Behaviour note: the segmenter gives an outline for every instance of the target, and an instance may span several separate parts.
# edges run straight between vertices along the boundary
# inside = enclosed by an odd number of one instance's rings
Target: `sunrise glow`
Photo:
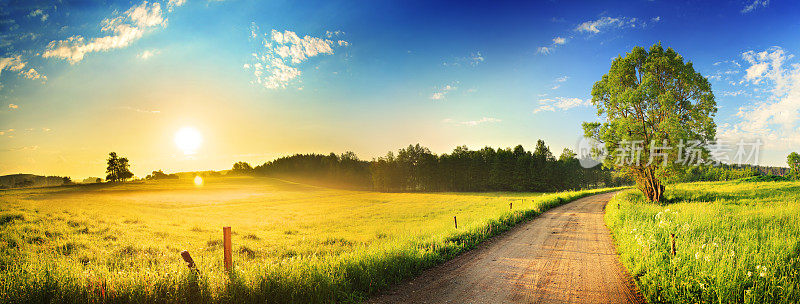
[[[195,154],[201,145],[203,141],[203,137],[199,131],[192,127],[184,127],[175,133],[174,141],[177,147],[186,155]]]

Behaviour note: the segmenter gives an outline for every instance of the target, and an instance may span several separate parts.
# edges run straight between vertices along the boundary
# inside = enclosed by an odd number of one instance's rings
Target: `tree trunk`
[[[644,195],[649,201],[654,202],[661,202],[663,198],[664,189],[665,189],[664,185],[658,180],[653,169],[645,169],[637,183],[638,188],[642,191]]]

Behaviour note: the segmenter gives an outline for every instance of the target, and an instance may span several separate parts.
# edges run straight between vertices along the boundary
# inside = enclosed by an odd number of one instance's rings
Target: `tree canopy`
[[[248,174],[252,173],[254,169],[253,169],[249,163],[241,161],[234,163],[232,167],[231,173],[236,174]]]
[[[133,177],[133,173],[129,169],[130,165],[128,159],[124,157],[118,157],[117,152],[110,152],[107,161],[106,180],[113,182],[125,181],[125,180]]]
[[[593,85],[591,102],[597,109],[602,122],[585,122],[583,126],[586,137],[592,138],[604,144],[606,156],[603,164],[633,178],[639,188],[650,201],[660,201],[664,190],[663,184],[682,165],[679,161],[686,155],[682,145],[691,142],[707,142],[714,139],[716,127],[713,119],[717,110],[715,99],[709,81],[695,70],[691,62],[685,62],[682,56],[670,48],[664,49],[659,42],[648,50],[637,46],[630,52],[613,60],[609,72]],[[703,157],[709,153],[705,148],[698,147]]]
[[[800,155],[796,152],[791,152],[787,157],[787,162],[789,166],[791,171],[790,174],[795,178],[796,178],[800,177]]]
[[[293,180],[349,188],[369,189],[390,192],[416,191],[551,191],[628,184],[628,180],[617,177],[610,171],[597,167],[588,169],[582,167],[571,150],[565,149],[560,158],[556,159],[541,139],[532,152],[519,145],[513,148],[497,149],[486,147],[479,150],[471,150],[465,146],[458,146],[449,154],[436,154],[420,144],[412,145],[370,161],[359,160],[352,151],[339,155],[301,154],[280,158],[256,167],[256,173]]]

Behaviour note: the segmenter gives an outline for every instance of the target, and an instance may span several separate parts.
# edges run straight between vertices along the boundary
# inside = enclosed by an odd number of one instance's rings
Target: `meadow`
[[[197,186],[189,179],[10,190],[0,192],[0,303],[52,302],[75,303],[174,303],[355,302],[473,247],[480,242],[540,213],[549,208],[605,189],[548,194],[530,193],[385,193],[328,189],[269,178],[243,177],[207,178],[202,186]],[[233,227],[234,271],[223,271],[222,226]],[[182,250],[189,250],[197,265],[197,272],[188,269],[180,257]],[[454,227],[453,216],[457,216],[458,228]]]
[[[800,303],[800,182],[782,181],[755,182],[743,180],[727,182],[706,182],[672,185],[668,187],[666,204],[657,204],[644,201],[640,192],[630,190],[620,193],[607,206],[605,219],[614,236],[622,262],[632,275],[644,296],[652,303]],[[675,234],[676,255],[671,255],[671,234]]]

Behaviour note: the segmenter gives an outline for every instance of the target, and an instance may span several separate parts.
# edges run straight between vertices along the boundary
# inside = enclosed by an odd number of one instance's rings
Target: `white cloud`
[[[25,146],[21,147],[11,148],[6,149],[6,151],[31,151],[38,150],[39,146],[37,145],[34,145],[30,146]]]
[[[770,0],[754,0],[754,1],[744,7],[741,11],[741,13],[748,13],[753,11],[761,7],[767,7],[769,4]]]
[[[42,75],[32,68],[28,69],[20,72],[20,76],[21,75],[28,79],[35,80],[39,79],[46,80],[46,76]]]
[[[551,87],[551,90],[555,90],[561,87],[559,86],[561,85],[556,84],[558,85],[553,85],[555,86]]]
[[[536,113],[544,111],[550,111],[554,112],[556,109],[563,110],[568,110],[577,107],[591,105],[590,100],[585,100],[578,98],[574,98],[557,97],[553,98],[539,99],[539,108],[534,109],[533,113]]]
[[[36,9],[29,14],[28,17],[36,17],[38,16],[42,22],[46,21],[48,18],[50,16],[41,9]]]
[[[160,114],[162,112],[159,110],[148,110],[136,108],[128,106],[124,106],[120,108],[133,111],[140,113],[156,114]]]
[[[567,81],[569,78],[569,76],[563,76],[558,78],[554,81],[562,83]]]
[[[143,36],[151,28],[165,27],[167,21],[162,12],[160,3],[149,3],[145,1],[139,5],[132,7],[121,15],[102,21],[102,32],[111,33],[111,35],[95,38],[88,40],[79,35],[73,36],[63,40],[50,42],[42,57],[48,58],[53,57],[65,59],[73,64],[82,60],[87,53],[104,51],[126,47]]]
[[[743,90],[739,90],[735,91],[723,91],[723,96],[731,96],[733,97],[743,95],[750,95]]]
[[[626,23],[618,18],[604,17],[597,20],[591,21],[587,21],[579,25],[575,30],[581,32],[599,33],[602,28],[607,27],[621,27]]]
[[[475,52],[477,53],[472,53],[469,58],[469,61],[471,65],[475,66],[480,63],[484,61],[484,58],[480,52]]]
[[[566,38],[560,37],[554,37],[552,40],[552,44],[549,46],[542,46],[537,49],[537,53],[545,55],[549,54],[555,50],[555,48],[559,47],[560,45],[564,45],[566,42]]]
[[[168,0],[167,7],[169,12],[172,12],[175,7],[179,7],[186,3],[186,0]]]
[[[144,51],[140,53],[137,57],[143,60],[146,60],[155,55],[159,54],[161,52],[157,50],[144,50]]]
[[[637,18],[621,17],[610,17],[606,16],[596,20],[587,21],[582,23],[575,28],[575,31],[593,34],[597,34],[606,29],[612,29],[645,27],[649,24],[645,21],[641,21]],[[650,19],[651,23],[657,23],[662,19],[658,16]]]
[[[451,60],[453,61],[445,62],[444,61],[443,66],[460,66],[463,64],[465,65],[476,66],[484,61],[483,55],[479,51],[470,54],[469,56],[463,57],[456,57]]]
[[[542,54],[546,55],[550,53],[552,50],[552,48],[543,46],[542,47],[538,47],[537,52],[538,54]]]
[[[444,99],[447,94],[451,91],[457,90],[457,88],[455,84],[451,85],[449,84],[443,87],[442,87],[433,93],[430,97],[430,99],[435,100],[439,100]]]
[[[325,37],[330,38],[341,36],[345,34],[343,31],[337,30],[335,31],[326,31]]]
[[[770,140],[766,145],[776,147],[800,143],[800,136],[798,130],[798,120],[800,120],[800,63],[787,64],[794,56],[785,52],[781,47],[774,47],[760,52],[750,51],[743,53],[742,57],[748,66],[742,80],[748,86],[756,86],[751,90],[758,92],[769,93],[768,97],[754,104],[740,107],[737,115],[742,121],[734,125],[720,125],[720,137],[743,136],[763,136]]]
[[[597,34],[606,29],[613,28],[644,28],[650,24],[660,22],[661,18],[660,16],[653,17],[649,19],[649,23],[647,20],[643,21],[637,18],[619,17],[614,18],[606,16],[596,20],[592,20],[584,22],[575,27],[574,31],[592,34],[590,35]],[[571,36],[567,37],[557,36],[552,39],[552,43],[548,46],[540,46],[537,50],[537,54],[547,55],[554,51],[558,47],[566,44],[568,39],[574,38]]]
[[[14,109],[18,109],[19,107],[18,105],[14,104],[9,104],[8,107],[9,108],[13,110]]]
[[[0,76],[3,70],[20,71],[26,66],[26,62],[22,61],[20,54],[15,56],[4,58],[0,58]]]
[[[488,117],[482,117],[482,118],[478,120],[466,121],[456,121],[452,119],[449,118],[442,121],[443,123],[450,124],[456,126],[475,126],[480,124],[489,123],[497,123],[503,121],[501,120],[496,118]]]
[[[320,55],[329,55],[334,53],[333,47],[337,46],[344,47],[349,46],[349,42],[342,40],[335,41],[328,39],[313,37],[307,35],[301,38],[294,32],[288,30],[281,32],[273,29],[271,32],[262,34],[258,32],[258,26],[251,24],[251,38],[262,37],[260,49],[252,54],[253,63],[244,65],[244,69],[252,69],[257,83],[271,89],[285,88],[289,83],[301,75],[301,71],[297,66],[312,57]],[[325,34],[330,37],[342,34],[338,32],[329,32]]]
[[[11,57],[0,57],[0,75],[5,70],[17,72],[21,76],[28,79],[33,80],[41,79],[46,81],[47,77],[42,75],[34,69],[30,68],[26,69],[27,64],[20,55],[16,55]]]

